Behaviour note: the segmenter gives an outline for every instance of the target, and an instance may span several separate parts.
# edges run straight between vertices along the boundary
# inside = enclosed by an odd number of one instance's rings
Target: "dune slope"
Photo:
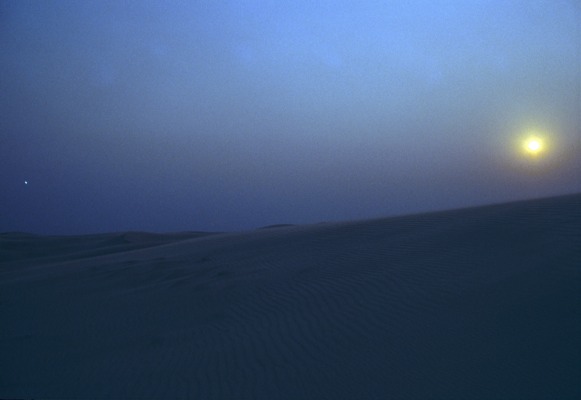
[[[193,233],[176,235],[118,234],[77,237],[43,237],[21,234],[0,234],[0,398],[96,398],[297,399],[514,399],[581,398],[581,284],[581,194],[562,197],[395,218],[304,226],[282,226],[242,233],[207,235]]]

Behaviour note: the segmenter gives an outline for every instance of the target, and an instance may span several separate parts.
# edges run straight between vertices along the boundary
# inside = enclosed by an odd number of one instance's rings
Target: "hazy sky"
[[[471,1],[332,1],[294,0],[130,1],[0,0],[0,230],[60,234],[131,230],[168,231],[195,230],[240,230],[278,223],[304,223],[385,216],[581,191],[581,4],[575,0]],[[522,153],[520,141],[532,133],[545,141],[545,149],[535,157]]]

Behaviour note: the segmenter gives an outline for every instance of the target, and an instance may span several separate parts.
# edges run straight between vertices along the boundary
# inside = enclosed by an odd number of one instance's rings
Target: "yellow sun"
[[[527,153],[533,156],[535,156],[539,154],[543,151],[543,146],[544,148],[543,142],[540,138],[536,137],[529,137],[523,142],[524,149]]]

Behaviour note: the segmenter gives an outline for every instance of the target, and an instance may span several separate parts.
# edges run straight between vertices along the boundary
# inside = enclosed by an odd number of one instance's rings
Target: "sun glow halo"
[[[524,141],[523,145],[525,152],[529,154],[530,155],[535,156],[539,154],[543,151],[544,146],[543,142],[540,138],[536,137],[529,137]]]

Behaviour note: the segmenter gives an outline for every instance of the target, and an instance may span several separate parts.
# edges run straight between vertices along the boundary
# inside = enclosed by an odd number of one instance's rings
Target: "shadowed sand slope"
[[[0,397],[21,398],[363,399],[581,399],[581,291],[581,194],[563,197],[412,216],[345,223],[279,227],[235,234],[183,235],[114,234],[72,238],[40,237],[21,234],[0,234]]]
[[[24,261],[25,265],[52,263],[56,261],[65,261],[73,259],[86,258],[144,248],[209,235],[209,233],[193,232],[166,234],[159,234],[140,232],[127,232],[115,234],[101,234],[77,236],[58,236],[50,237],[21,233],[8,233],[0,234],[0,262],[15,261]]]

